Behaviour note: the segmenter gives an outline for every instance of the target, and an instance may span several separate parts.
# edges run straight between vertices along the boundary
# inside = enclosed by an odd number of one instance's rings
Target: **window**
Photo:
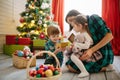
[[[101,15],[101,11],[102,5],[101,7],[102,0],[65,0],[65,7],[64,11],[65,9],[64,13],[65,11],[64,16],[64,29],[65,33],[67,31],[69,31],[69,26],[65,21],[66,14],[71,10],[74,9],[78,10],[79,12],[85,14],[85,15],[98,14],[100,17]]]

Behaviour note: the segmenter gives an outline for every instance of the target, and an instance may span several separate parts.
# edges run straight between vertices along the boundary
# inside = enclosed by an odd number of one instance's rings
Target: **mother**
[[[102,18],[97,15],[94,14],[90,16],[86,16],[87,19],[88,29],[94,42],[94,43],[93,47],[92,47],[85,51],[84,55],[81,57],[80,58],[82,61],[87,60],[90,56],[91,58],[92,53],[93,53],[98,50],[102,53],[103,57],[103,58],[96,62],[83,62],[84,65],[88,72],[92,73],[95,72],[99,72],[107,69],[106,68],[106,67],[113,63],[114,56],[113,53],[110,42],[113,38],[113,36],[110,30],[106,25]],[[70,60],[72,59],[69,59],[66,63],[66,64],[70,71],[75,72],[80,72],[80,71],[76,65]],[[66,19],[67,23],[71,25],[72,21],[72,17],[77,16],[73,14],[77,11],[76,10],[72,10],[67,14]],[[71,31],[73,27],[70,27],[70,29]],[[79,16],[81,13],[78,12]],[[72,14],[74,15],[71,15]]]

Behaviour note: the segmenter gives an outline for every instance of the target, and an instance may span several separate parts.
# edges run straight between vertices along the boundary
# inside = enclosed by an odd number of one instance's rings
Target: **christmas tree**
[[[19,35],[17,36],[22,37],[30,37],[33,41],[33,39],[44,38],[45,38],[46,32],[46,30],[48,26],[49,25],[53,23],[52,21],[52,17],[51,10],[50,0],[27,0],[26,3],[25,7],[25,11],[24,11],[19,15],[21,16],[19,22],[20,20],[20,24],[21,25],[17,26],[17,30],[19,31]]]

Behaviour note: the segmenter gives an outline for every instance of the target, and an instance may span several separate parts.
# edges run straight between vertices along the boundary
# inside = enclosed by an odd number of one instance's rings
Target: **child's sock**
[[[106,67],[106,71],[114,71],[113,65],[111,64],[110,64]]]
[[[62,73],[68,72],[69,70],[67,66],[65,65],[63,65],[61,69],[62,71]]]
[[[101,72],[110,71],[114,71],[116,69],[114,69],[112,64],[110,64],[107,66],[102,68],[101,71]]]
[[[89,73],[87,72],[81,72],[78,76],[79,78],[80,76],[80,78],[89,76]]]
[[[89,76],[89,74],[85,68],[81,60],[79,59],[77,59],[79,58],[75,56],[77,55],[72,54],[71,57],[71,59],[80,70],[82,72],[77,76],[80,77],[84,77]]]

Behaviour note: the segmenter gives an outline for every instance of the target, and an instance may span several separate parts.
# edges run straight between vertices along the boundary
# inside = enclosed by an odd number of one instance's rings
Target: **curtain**
[[[63,13],[64,9],[64,0],[52,0],[52,14],[54,15],[54,19],[53,20],[58,23],[58,24],[60,27],[61,32],[63,35],[63,30],[64,32],[63,28],[64,29],[63,27],[64,23],[63,24],[64,20],[63,17],[64,19],[64,11]]]
[[[110,28],[113,34],[114,38],[111,43],[112,43],[112,47],[114,52],[114,55],[120,55],[120,0],[102,0],[102,16],[106,23]]]

